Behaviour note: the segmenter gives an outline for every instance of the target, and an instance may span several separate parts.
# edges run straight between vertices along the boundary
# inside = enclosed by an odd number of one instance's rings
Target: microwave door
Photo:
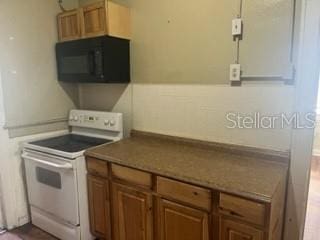
[[[73,82],[98,82],[102,80],[104,76],[101,65],[103,67],[102,61],[103,61],[102,57],[99,57],[101,51],[99,50],[85,51],[87,50],[79,50],[74,52],[65,52],[58,57],[58,73],[60,81]]]

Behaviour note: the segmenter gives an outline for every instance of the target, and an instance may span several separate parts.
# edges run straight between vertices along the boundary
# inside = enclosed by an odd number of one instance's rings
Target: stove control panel
[[[105,112],[94,111],[78,110],[72,110],[70,111],[69,120],[69,126],[80,127],[85,128],[89,128],[101,130],[106,130],[110,131],[119,132],[123,131],[123,117],[121,113]]]

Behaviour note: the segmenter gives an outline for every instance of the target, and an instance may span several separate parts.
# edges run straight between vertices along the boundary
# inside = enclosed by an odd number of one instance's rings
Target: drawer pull
[[[244,218],[244,216],[232,210],[223,208],[224,207],[219,207],[219,210],[226,213],[227,214],[238,217],[243,218]]]

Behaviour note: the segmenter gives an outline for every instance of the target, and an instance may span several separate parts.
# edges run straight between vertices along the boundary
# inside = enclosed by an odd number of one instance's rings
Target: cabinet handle
[[[219,210],[226,213],[226,214],[242,218],[244,218],[244,216],[232,210],[224,208],[219,206]]]

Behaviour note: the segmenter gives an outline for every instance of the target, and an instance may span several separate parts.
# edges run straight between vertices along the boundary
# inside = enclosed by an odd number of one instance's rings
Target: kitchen
[[[30,221],[24,179],[24,167],[21,157],[21,143],[37,138],[50,137],[50,132],[65,131],[70,109],[83,109],[123,113],[124,129],[124,136],[128,137],[132,129],[141,131],[204,141],[285,152],[294,151],[294,131],[289,128],[279,129],[227,129],[225,117],[227,112],[238,112],[248,114],[256,111],[266,114],[290,113],[295,110],[301,89],[308,89],[316,83],[310,81],[299,83],[299,73],[294,82],[290,82],[290,66],[288,59],[292,58],[294,65],[298,68],[300,57],[298,48],[303,49],[305,42],[301,41],[304,30],[301,16],[308,10],[316,9],[316,1],[297,1],[294,6],[292,1],[271,1],[271,4],[261,5],[254,1],[205,1],[201,4],[194,2],[187,4],[183,1],[164,1],[157,3],[142,0],[122,1],[116,3],[130,7],[131,17],[131,36],[130,46],[131,84],[81,84],[58,82],[55,51],[54,47],[58,40],[56,17],[61,11],[58,1],[47,1],[34,0],[30,1],[1,1],[1,38],[0,42],[1,52],[0,63],[4,105],[1,109],[5,116],[5,129],[1,131],[1,152],[4,156],[0,162],[5,170],[1,171],[1,198],[5,220],[5,226],[10,229],[20,226]],[[305,188],[309,165],[308,161],[296,160],[292,154],[287,209],[285,224],[285,239],[298,239],[303,228]],[[243,73],[241,86],[230,86],[229,66],[238,58]],[[231,33],[231,22],[239,16],[240,2],[242,7],[243,37],[234,39]],[[78,8],[96,1],[62,1],[63,8],[68,9]],[[278,75],[283,76],[287,81],[272,79]],[[313,104],[310,96],[307,100],[303,94],[302,99]],[[296,24],[291,24],[294,15]],[[315,42],[311,39],[309,45]],[[292,34],[294,41],[291,45]],[[259,79],[252,79],[255,75]]]

